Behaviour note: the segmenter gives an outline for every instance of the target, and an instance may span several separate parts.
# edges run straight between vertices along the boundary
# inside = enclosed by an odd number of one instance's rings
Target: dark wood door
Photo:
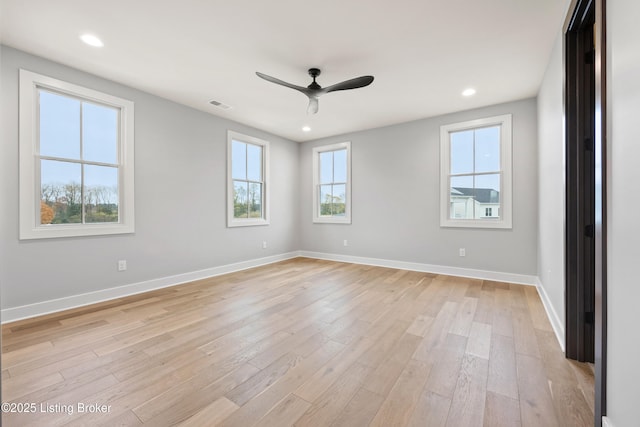
[[[566,190],[565,307],[566,323],[565,340],[567,357],[581,361],[595,363],[595,426],[601,426],[602,416],[606,414],[606,177],[606,55],[605,0],[578,0],[568,22],[565,35],[565,52],[566,174]]]

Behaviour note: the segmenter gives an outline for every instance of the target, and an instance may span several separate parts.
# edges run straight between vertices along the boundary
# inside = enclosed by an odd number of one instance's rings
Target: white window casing
[[[250,226],[269,225],[270,196],[269,177],[269,142],[255,137],[229,130],[227,133],[227,227],[237,227]],[[260,177],[251,179],[248,175],[248,171],[245,169],[245,178],[241,179],[234,178],[233,159],[233,143],[239,144],[244,144],[248,147],[260,147],[261,156],[260,161]],[[260,189],[260,217],[250,217],[249,213],[244,217],[236,217],[234,199],[235,193],[234,181],[244,182],[250,184],[258,185]],[[244,166],[248,168],[247,162]]]
[[[312,191],[313,197],[313,223],[351,224],[352,219],[351,198],[351,143],[348,141],[340,143],[322,146],[314,147],[312,153],[313,187]],[[340,178],[336,178],[334,169],[335,167],[335,160],[332,155],[332,175],[331,179],[321,183],[321,154],[332,153],[339,153],[345,152],[344,160],[345,162],[345,170],[340,172]],[[332,190],[330,197],[332,199],[330,213],[322,212],[324,203],[320,200],[322,191],[320,187],[330,187]],[[344,188],[344,209],[342,206],[342,199],[333,195],[333,188]],[[333,200],[338,199],[337,207],[338,212],[333,212]],[[340,153],[340,161],[342,161],[343,155]]]
[[[21,69],[20,73],[19,100],[19,120],[20,124],[19,149],[19,205],[20,217],[19,236],[20,240],[29,239],[73,237],[133,233],[135,229],[134,204],[134,102],[94,90]],[[117,111],[116,160],[108,164],[93,160],[86,160],[81,155],[77,158],[53,158],[40,155],[40,92],[63,98],[68,98],[84,105],[88,104]],[[76,164],[81,170],[81,221],[76,223],[41,223],[41,161],[49,159],[60,164]],[[117,221],[109,222],[85,222],[85,167],[101,168],[101,166],[117,169]],[[83,135],[78,141],[82,154]]]
[[[440,126],[440,226],[445,227],[493,228],[512,229],[512,114],[491,117]],[[475,139],[473,147],[474,152],[471,156],[473,165],[471,172],[458,174],[452,173],[452,134],[467,131],[474,131],[499,127],[500,143],[500,156],[499,169],[488,172],[476,172]],[[453,191],[452,179],[467,178],[472,181],[474,190],[491,190],[479,188],[475,186],[476,179],[488,175],[499,175],[500,187],[497,192],[499,196],[499,203],[494,202],[482,204],[475,197],[475,192],[471,195]],[[488,212],[487,208],[492,209],[490,217],[481,214]]]

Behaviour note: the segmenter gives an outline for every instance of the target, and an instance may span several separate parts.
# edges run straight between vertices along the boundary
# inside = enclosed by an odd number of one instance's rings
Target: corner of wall
[[[538,277],[536,286],[537,290],[551,324],[552,327],[558,341],[563,352],[565,352],[565,331],[564,324],[561,320],[554,308],[548,296],[542,283]]]

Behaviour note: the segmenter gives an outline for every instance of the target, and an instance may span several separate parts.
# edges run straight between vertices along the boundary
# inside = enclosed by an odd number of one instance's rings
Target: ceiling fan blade
[[[270,82],[287,87],[297,90],[305,94],[308,94],[309,90],[305,87],[298,86],[281,80],[259,72],[256,72],[256,75],[261,78]]]
[[[322,89],[322,93],[327,93],[335,91],[344,90],[354,89],[363,87],[367,86],[373,82],[374,78],[373,76],[363,76],[344,81],[340,83],[335,84]]]
[[[316,114],[318,111],[319,105],[317,97],[311,97],[310,95],[309,99],[309,103],[307,111],[307,114]]]

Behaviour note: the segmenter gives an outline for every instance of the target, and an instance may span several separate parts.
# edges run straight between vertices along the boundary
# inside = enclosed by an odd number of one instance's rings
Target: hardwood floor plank
[[[331,427],[342,427],[367,426],[370,424],[384,400],[384,397],[376,393],[367,390],[361,387],[355,394],[344,409],[338,415],[331,425]]]
[[[51,385],[60,383],[64,381],[64,378],[57,372],[56,372],[43,376],[13,376],[2,383],[2,397],[4,401],[12,401]]]
[[[251,425],[268,413],[276,405],[294,391],[324,365],[335,357],[342,350],[344,346],[336,342],[329,341],[308,357],[301,359],[299,363],[263,392],[248,402],[221,423],[222,426],[246,426]]]
[[[564,424],[558,419],[542,361],[534,357],[521,354],[516,354],[516,360],[517,364],[518,386],[522,427],[546,426],[550,427],[561,426]]]
[[[220,378],[215,374],[205,372],[176,385],[146,401],[132,410],[148,425],[156,425],[164,423],[170,425],[185,421],[216,401],[224,397],[225,393],[245,381],[257,372],[256,368],[248,364],[244,364]],[[222,423],[226,416],[218,421]]]
[[[466,353],[489,360],[490,355],[492,328],[490,324],[480,323],[474,321],[472,324],[467,343]]]
[[[272,427],[291,426],[308,410],[311,405],[310,403],[300,398],[294,394],[289,394],[286,398],[281,401],[277,405],[255,424],[256,427]]]
[[[407,426],[410,427],[445,427],[451,404],[451,398],[444,397],[425,389],[420,397]]]
[[[467,338],[459,335],[452,334],[448,334],[446,340],[437,360],[426,383],[426,388],[431,391],[440,395],[451,398],[456,387],[456,383],[460,370],[467,344]]]
[[[294,425],[300,427],[320,427],[330,425],[346,406],[360,388],[363,380],[371,370],[370,368],[357,362],[329,388],[325,392],[312,402],[312,404],[304,414],[296,421]]]
[[[193,427],[210,426],[212,427],[217,425],[240,407],[224,397],[221,397],[195,414],[187,420],[180,423],[178,427]]]
[[[574,371],[578,384],[578,388],[584,397],[590,409],[590,413],[594,411],[595,399],[595,392],[594,369],[593,365],[588,363],[583,363],[571,360],[566,360]]]
[[[313,402],[323,393],[345,372],[356,362],[367,349],[373,345],[374,341],[367,338],[362,338],[349,346],[325,364],[304,382],[295,392],[296,395],[309,402]]]
[[[435,319],[433,317],[426,315],[418,315],[408,329],[407,333],[418,336],[423,337],[426,335],[427,331]]]
[[[270,365],[260,370],[253,376],[246,381],[236,387],[225,394],[226,397],[240,407],[267,388],[285,374],[298,363],[299,356],[294,353],[287,353],[275,361]]]
[[[542,357],[543,363],[556,410],[559,418],[568,424],[578,426],[589,425],[591,421],[590,415],[591,409],[582,390],[575,371],[571,366],[579,362],[568,361],[564,358],[564,354],[560,351],[557,345],[556,338],[553,332],[544,330],[536,330],[537,339]]]
[[[519,401],[487,390],[483,427],[519,427],[523,424],[521,422]]]
[[[473,321],[478,323],[493,324],[494,314],[495,309],[496,305],[495,300],[495,290],[482,290],[482,287],[480,287],[477,306]]]
[[[458,303],[446,301],[444,301],[442,306],[415,352],[413,358],[427,362],[435,363],[438,358],[439,353],[447,338],[449,329],[454,320],[458,307]]]
[[[96,425],[102,427],[136,427],[144,425],[141,420],[131,411],[127,411],[116,417],[108,417],[110,418],[102,423]]]
[[[528,309],[512,309],[512,319],[515,349],[517,353],[534,357],[540,358],[540,354],[536,336]]]
[[[488,372],[488,360],[483,358],[477,357],[470,354],[465,354],[461,366],[448,416],[446,425],[453,427],[461,427],[482,426],[483,424],[486,395],[486,388]]]
[[[393,351],[388,354],[386,360],[378,365],[368,376],[364,382],[363,388],[384,397],[386,397],[400,376],[421,340],[419,337],[407,333],[401,337]]]
[[[407,424],[419,400],[432,367],[431,363],[420,361],[415,359],[411,359],[403,371],[389,394],[382,404],[379,410],[370,424],[371,427],[382,427]]]
[[[488,376],[487,389],[492,392],[515,399],[519,399],[518,388],[518,377],[516,365],[516,356],[514,343],[512,338],[500,335],[493,335],[492,343],[489,360],[489,372]]]

